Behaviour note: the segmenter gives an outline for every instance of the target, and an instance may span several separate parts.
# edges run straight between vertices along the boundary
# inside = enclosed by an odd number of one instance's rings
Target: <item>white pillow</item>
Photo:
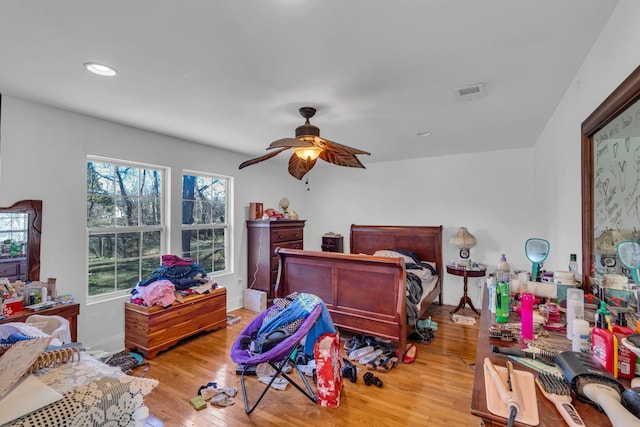
[[[393,258],[402,258],[406,264],[404,265],[412,263],[415,264],[415,261],[410,257],[394,251],[390,250],[378,250],[372,255],[375,256]]]

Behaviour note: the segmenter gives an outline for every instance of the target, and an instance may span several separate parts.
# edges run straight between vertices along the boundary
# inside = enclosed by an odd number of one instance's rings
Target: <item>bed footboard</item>
[[[405,266],[401,259],[376,257],[368,255],[358,255],[279,248],[275,251],[280,258],[279,276],[276,287],[276,296],[283,297],[293,292],[302,292],[315,294],[323,300],[336,327],[350,331],[371,335],[396,342],[401,354],[406,346],[407,329],[405,299]]]

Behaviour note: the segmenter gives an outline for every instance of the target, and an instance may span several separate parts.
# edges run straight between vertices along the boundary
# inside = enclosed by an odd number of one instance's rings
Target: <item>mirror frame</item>
[[[640,65],[596,108],[582,124],[582,142],[581,167],[582,205],[582,259],[583,287],[585,292],[591,290],[591,272],[594,259],[594,251],[595,239],[593,235],[594,231],[594,195],[594,169],[593,138],[596,133],[621,114],[630,106],[640,99]]]
[[[0,213],[7,212],[28,213],[28,224],[27,228],[28,232],[27,251],[27,280],[36,281],[40,280],[40,251],[42,223],[42,200],[21,200],[8,207],[0,207]]]

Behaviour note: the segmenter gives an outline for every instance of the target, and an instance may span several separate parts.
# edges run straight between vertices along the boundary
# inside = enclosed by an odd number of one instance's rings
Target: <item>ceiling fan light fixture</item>
[[[294,152],[300,159],[305,160],[315,160],[319,156],[323,149],[319,147],[298,147],[294,148]]]

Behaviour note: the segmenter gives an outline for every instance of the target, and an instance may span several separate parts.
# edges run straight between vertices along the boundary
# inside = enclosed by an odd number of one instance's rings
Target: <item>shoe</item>
[[[387,356],[380,362],[376,368],[377,372],[387,372],[396,366],[398,361],[397,357],[393,356]]]
[[[387,359],[391,357],[395,357],[394,353],[382,353],[373,360],[367,363],[366,366],[368,369],[377,370],[378,366],[379,366]]]
[[[369,386],[373,384],[374,385],[378,387],[382,387],[383,386],[383,382],[378,377],[373,375],[371,372],[368,372],[364,374],[363,379],[365,383],[365,385]]]
[[[434,331],[436,331],[438,326],[437,323],[431,320],[431,316],[427,319],[422,319],[417,321],[417,328],[421,329],[430,328]]]
[[[383,353],[383,349],[377,349],[372,352],[365,355],[361,357],[357,360],[359,364],[364,365],[374,360]]]
[[[354,350],[350,352],[348,357],[350,361],[356,360],[374,351],[374,347],[372,346],[365,346],[367,347],[362,347]]]
[[[417,354],[417,347],[412,343],[408,343],[406,347],[405,353],[403,357],[403,362],[409,364],[407,363],[412,363],[416,360]]]
[[[344,347],[345,350],[350,351],[355,350],[357,345],[364,341],[364,335],[360,334],[358,334],[347,340],[345,340]]]

